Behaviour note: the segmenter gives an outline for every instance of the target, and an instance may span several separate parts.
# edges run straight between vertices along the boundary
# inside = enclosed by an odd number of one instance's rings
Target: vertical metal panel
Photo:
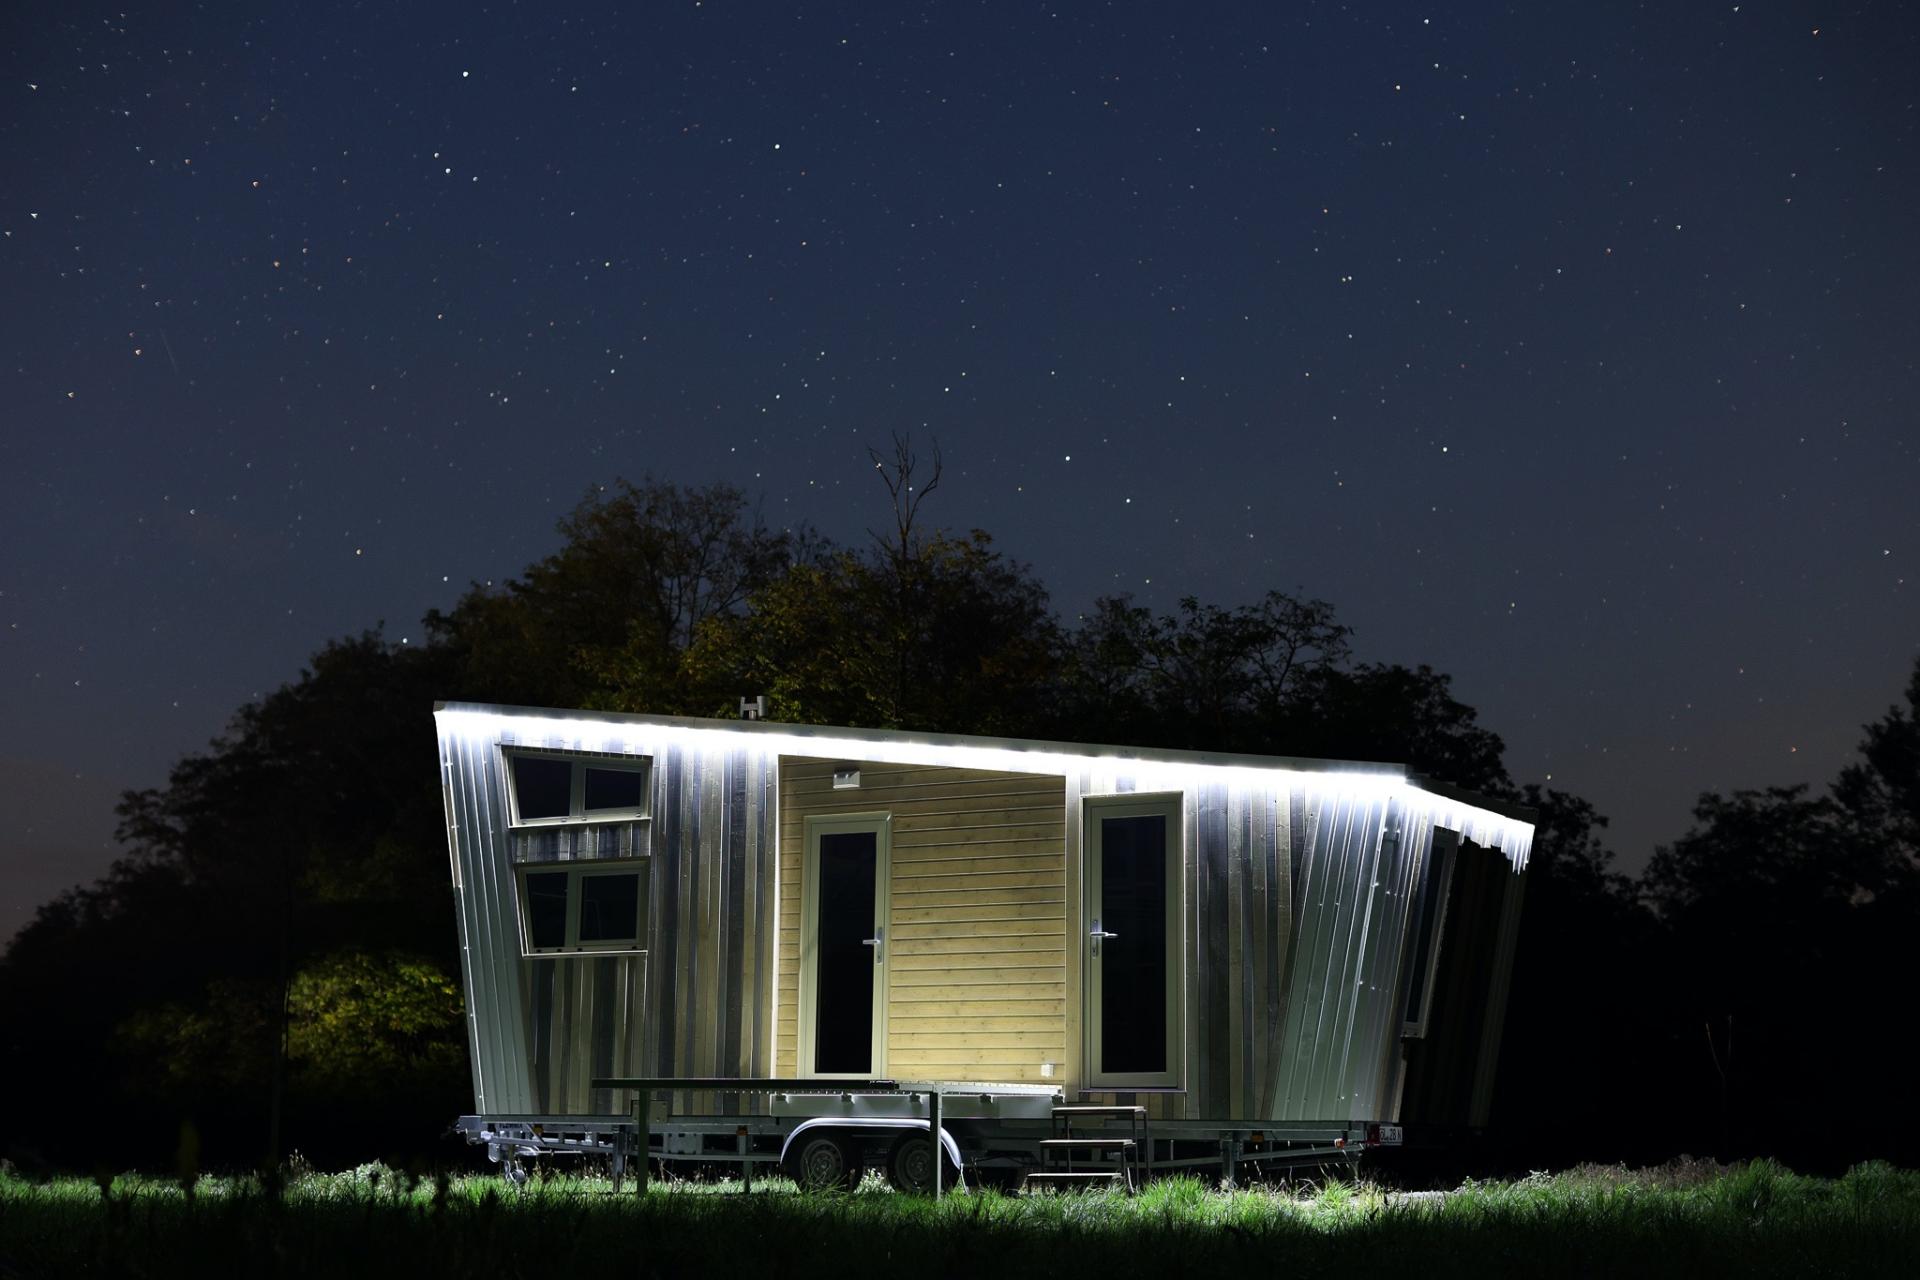
[[[1411,812],[1401,838],[1406,860],[1397,949],[1382,960],[1394,964],[1393,980],[1386,988],[1388,1005],[1378,1060],[1379,1077],[1373,1091],[1372,1119],[1397,1120],[1406,1060],[1399,1037],[1409,996],[1409,984],[1414,980],[1413,961],[1417,930],[1425,927],[1418,918],[1428,879],[1441,871],[1434,865],[1434,825],[1431,812],[1420,808]]]
[[[528,1043],[518,1007],[523,997],[519,967],[518,914],[503,836],[502,777],[494,745],[469,731],[445,734],[440,745],[452,765],[448,775],[459,820],[451,849],[459,866],[460,906],[468,944],[469,1001],[474,1034],[476,1105],[508,1110],[529,1100]]]
[[[1310,793],[1299,872],[1303,882],[1291,945],[1285,1023],[1270,1115],[1272,1119],[1346,1120],[1353,1112],[1356,1084],[1350,1065],[1378,1045],[1363,1023],[1358,1044],[1355,1035],[1368,951],[1381,841],[1385,828],[1385,806],[1374,798]]]
[[[651,1060],[646,1075],[670,1075],[667,1065],[673,1061],[679,1040],[675,1033],[678,989],[671,976],[680,973],[684,958],[676,954],[676,943],[684,935],[678,924],[683,892],[681,877],[684,843],[678,803],[683,773],[674,762],[655,761],[656,791],[653,819],[658,835],[652,881],[658,901],[649,948],[650,957],[658,956],[660,962],[650,966],[647,1009],[644,1015],[651,1033]]]
[[[1362,927],[1363,886],[1378,835],[1367,807],[1351,798],[1334,798],[1329,806],[1336,815],[1328,857],[1330,900],[1323,909],[1327,913],[1326,948],[1318,958],[1312,1009],[1316,1027],[1304,1062],[1307,1114],[1317,1118],[1344,1115],[1348,1093],[1343,1069],[1348,1021],[1352,963]]]
[[[1244,940],[1230,934],[1230,831],[1227,788],[1221,783],[1199,787],[1195,860],[1202,931],[1198,983],[1189,981],[1189,988],[1197,993],[1203,1011],[1201,1069],[1192,1084],[1198,1087],[1197,1105],[1204,1114],[1231,1114],[1233,1107],[1230,1066],[1235,1044],[1231,1036],[1230,960]]]
[[[1086,990],[1084,957],[1088,925],[1084,913],[1085,898],[1082,797],[1091,787],[1089,774],[1076,770],[1064,778],[1064,929],[1066,942],[1064,1044],[1062,1075],[1064,1083],[1084,1080],[1090,1059],[1085,1050],[1088,1022],[1085,1013]]]
[[[1292,889],[1296,844],[1292,837],[1293,815],[1298,807],[1291,792],[1276,790],[1267,799],[1272,811],[1272,829],[1265,848],[1268,905],[1258,918],[1266,936],[1265,994],[1260,1038],[1264,1051],[1257,1064],[1251,1115],[1262,1118],[1272,1113],[1284,1021],[1287,970],[1285,961],[1295,922]]]
[[[729,752],[723,769],[721,793],[718,798],[723,814],[721,848],[726,870],[724,882],[727,887],[721,906],[719,945],[724,955],[739,957],[740,963],[727,965],[723,978],[723,993],[717,1010],[720,1021],[716,1031],[716,1047],[719,1061],[736,1063],[746,1060],[742,1052],[741,1016],[745,982],[750,973],[745,947],[745,923],[747,907],[746,876],[747,855],[745,822],[747,769],[743,752]]]
[[[1226,995],[1228,1030],[1224,1047],[1227,1073],[1227,1097],[1236,1101],[1244,1096],[1254,1040],[1250,1033],[1249,966],[1257,973],[1259,949],[1263,933],[1250,928],[1249,903],[1253,888],[1249,852],[1250,829],[1245,792],[1237,789],[1227,795],[1225,822],[1227,849],[1226,918],[1238,946],[1230,946],[1227,952]]]
[[[1082,797],[1177,790],[1185,794],[1184,945],[1185,984],[1184,1089],[1172,1092],[1102,1093],[1095,1097],[1146,1106],[1155,1119],[1257,1118],[1272,1081],[1268,1065],[1279,1053],[1274,1019],[1283,1004],[1284,949],[1293,911],[1288,895],[1292,879],[1284,828],[1289,807],[1283,790],[1244,782],[1179,779],[1149,771],[1090,770],[1068,781],[1068,839],[1076,957],[1069,971],[1073,999],[1084,999],[1077,982],[1083,957],[1083,810]],[[1084,1068],[1084,1022],[1076,1006],[1073,1022],[1075,1065],[1068,1078],[1078,1079]]]
[[[759,995],[771,979],[772,882],[771,757],[758,749],[695,747],[635,728],[609,726],[604,736],[521,740],[522,727],[506,714],[493,721],[468,715],[442,725],[441,740],[450,858],[457,895],[477,1112],[481,1114],[616,1114],[626,1109],[626,1097],[587,1088],[591,1078],[612,1074],[750,1075],[767,1070],[768,1012]],[[523,956],[519,939],[516,861],[550,862],[651,856],[647,955]],[[514,832],[508,831],[502,745],[532,745],[559,750],[652,757],[651,820]],[[687,1099],[688,1104],[711,1107],[713,1099]]]
[[[1325,1003],[1323,987],[1338,905],[1329,837],[1339,813],[1329,814],[1317,795],[1302,795],[1301,842],[1296,873],[1296,927],[1290,943],[1290,980],[1286,998],[1281,1056],[1276,1068],[1274,1119],[1303,1115],[1309,1105],[1308,1075],[1322,1030],[1320,1019]]]
[[[1484,1127],[1490,1120],[1492,1094],[1500,1053],[1520,917],[1527,877],[1523,871],[1507,878],[1502,902],[1499,932],[1478,1060],[1469,1107],[1469,1124]]]
[[[1357,1120],[1380,1119],[1386,1112],[1385,1081],[1392,1075],[1390,1058],[1398,1055],[1400,964],[1407,938],[1407,925],[1425,823],[1424,816],[1397,799],[1389,805],[1368,907],[1368,935],[1356,984],[1354,1017],[1350,1035],[1349,1069],[1353,1082],[1350,1118]]]

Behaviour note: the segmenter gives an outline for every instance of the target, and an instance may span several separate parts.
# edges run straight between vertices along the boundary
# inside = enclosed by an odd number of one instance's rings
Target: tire
[[[927,1132],[907,1129],[891,1146],[886,1160],[886,1176],[895,1190],[909,1194],[929,1195],[932,1191],[932,1165],[933,1141]],[[941,1184],[943,1192],[959,1185],[958,1169],[942,1150],[941,1155]]]
[[[784,1170],[803,1191],[850,1191],[858,1185],[863,1172],[860,1147],[848,1135],[828,1132],[813,1132],[801,1136],[788,1152]]]

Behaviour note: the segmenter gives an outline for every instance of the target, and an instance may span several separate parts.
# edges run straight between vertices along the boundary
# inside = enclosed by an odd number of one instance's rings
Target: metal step
[[[1086,1188],[1101,1184],[1120,1184],[1122,1174],[1117,1170],[1100,1172],[1039,1171],[1028,1173],[1025,1184],[1029,1188],[1051,1186],[1063,1188]]]
[[[1042,1148],[1065,1149],[1069,1148],[1115,1150],[1130,1150],[1136,1147],[1134,1140],[1127,1138],[1079,1138],[1069,1137],[1044,1139],[1037,1144]]]
[[[1145,1118],[1147,1111],[1145,1107],[1071,1104],[1054,1106],[1051,1113],[1056,1117],[1101,1116]]]

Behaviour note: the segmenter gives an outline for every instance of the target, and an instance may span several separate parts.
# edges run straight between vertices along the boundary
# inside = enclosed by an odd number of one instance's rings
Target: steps
[[[1130,1192],[1136,1189],[1135,1166],[1146,1140],[1146,1108],[1137,1106],[1065,1105],[1052,1107],[1053,1136],[1039,1141],[1043,1168],[1027,1175],[1026,1188],[1063,1190],[1123,1186]],[[1075,1133],[1075,1124],[1099,1121],[1098,1135]],[[1108,1136],[1110,1123],[1124,1120],[1128,1137]]]

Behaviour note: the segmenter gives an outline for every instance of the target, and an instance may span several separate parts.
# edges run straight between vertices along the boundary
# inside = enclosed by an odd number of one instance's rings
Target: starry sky
[[[112,799],[208,741],[235,707],[289,679],[322,641],[382,622],[397,641],[471,581],[505,578],[558,546],[553,524],[590,486],[622,475],[742,486],[770,519],[858,541],[885,509],[865,451],[901,429],[946,455],[932,520],[986,530],[1048,583],[1068,620],[1101,593],[1243,604],[1276,587],[1334,601],[1365,659],[1433,664],[1507,741],[1512,772],[1592,798],[1629,870],[1682,831],[1699,790],[1827,779],[1899,690],[1920,643],[1917,590],[1920,17],[1902,4],[1479,5],[900,3],[101,5],[17,0],[0,19],[0,931],[111,858]]]

